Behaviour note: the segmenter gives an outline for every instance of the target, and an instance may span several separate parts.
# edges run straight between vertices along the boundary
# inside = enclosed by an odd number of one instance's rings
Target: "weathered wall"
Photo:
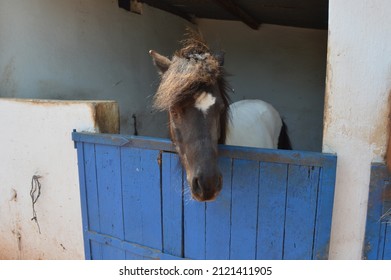
[[[136,114],[139,133],[143,135],[167,137],[166,114],[151,111],[151,99],[159,80],[148,53],[148,49],[155,49],[169,57],[177,48],[188,22],[173,15],[145,5],[143,15],[134,14],[118,8],[117,1],[107,0],[74,0],[62,1],[40,0],[0,0],[0,96],[26,98],[87,99],[113,99],[119,101],[121,116],[121,133],[134,133],[132,114]],[[256,32],[240,22],[201,20],[198,25],[211,45],[226,50],[226,68],[232,75],[229,79],[235,91],[231,99],[260,98],[273,103],[286,119],[295,149],[320,151],[321,147],[327,32],[323,31],[267,25],[263,25]]]
[[[123,133],[134,133],[132,114],[137,116],[139,133],[150,135],[167,135],[165,125],[165,114],[152,114],[149,103],[159,80],[148,53],[149,49],[154,48],[170,53],[179,46],[177,41],[183,33],[185,21],[167,13],[144,6],[144,15],[137,15],[119,8],[117,1],[107,0],[71,0],[63,1],[41,0],[0,0],[0,97],[67,99],[109,99],[117,100],[120,106],[121,118],[121,129]]]
[[[391,90],[391,22],[388,15],[391,10],[391,2],[387,0],[368,1],[364,0],[350,0],[346,1],[330,0],[327,79],[323,149],[326,152],[332,152],[338,155],[337,177],[330,253],[330,257],[336,259],[357,259],[361,258],[365,226],[371,162],[383,162],[386,149],[389,106],[388,100]]]
[[[0,150],[0,259],[84,259],[84,253],[76,150],[71,139],[71,130],[101,132],[97,118],[111,119],[113,124],[118,123],[118,104],[113,102],[85,102],[63,101],[6,99],[0,99],[0,125],[1,129]],[[38,186],[38,181],[41,185],[41,194],[34,205],[38,224],[33,219],[32,199],[30,193],[31,189]],[[116,133],[115,128],[106,132]],[[32,179],[36,175],[37,181]],[[38,191],[33,196],[37,197]]]

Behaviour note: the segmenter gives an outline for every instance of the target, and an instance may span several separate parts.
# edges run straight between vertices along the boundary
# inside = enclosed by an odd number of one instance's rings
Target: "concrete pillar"
[[[365,231],[366,215],[370,174],[370,166],[372,162],[383,162],[386,150],[388,135],[388,123],[389,105],[388,100],[391,89],[391,22],[388,15],[391,10],[391,1],[385,0],[368,1],[364,0],[329,0],[329,28],[327,72],[323,148],[324,152],[337,153],[338,158],[336,188],[330,249],[330,259],[360,259],[362,255],[362,249]]]

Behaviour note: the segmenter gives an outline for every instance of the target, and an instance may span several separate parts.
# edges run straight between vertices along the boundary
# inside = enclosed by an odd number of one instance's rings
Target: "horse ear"
[[[225,52],[223,51],[217,51],[219,52],[215,52],[213,55],[217,60],[219,64],[219,66],[223,66],[224,64],[224,60]]]
[[[171,64],[171,60],[166,57],[156,52],[157,51],[150,50],[149,53],[151,56],[156,67],[157,67],[159,74],[164,74],[168,69]]]

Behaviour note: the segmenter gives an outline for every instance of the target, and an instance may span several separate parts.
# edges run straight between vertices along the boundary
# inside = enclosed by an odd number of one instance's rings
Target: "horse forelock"
[[[218,84],[219,80],[223,79],[223,72],[216,57],[214,57],[208,47],[202,39],[193,34],[193,36],[183,41],[183,47],[175,53],[170,66],[168,70],[162,75],[160,84],[154,99],[154,107],[160,110],[167,110],[171,107],[176,105],[189,99],[193,100],[199,94],[201,89],[209,88],[214,85]]]
[[[188,28],[186,34],[185,33],[186,38],[185,39],[181,41],[182,47],[179,51],[176,52],[176,56],[182,57],[185,58],[189,58],[193,55],[197,54],[201,54],[210,53],[210,50],[207,44],[203,38],[201,34],[192,29]]]

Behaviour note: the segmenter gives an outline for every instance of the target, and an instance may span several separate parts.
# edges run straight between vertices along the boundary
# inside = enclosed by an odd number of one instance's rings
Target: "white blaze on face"
[[[217,97],[212,96],[212,94],[211,93],[203,92],[202,94],[198,96],[195,102],[195,107],[204,113],[205,116],[209,108],[215,104],[216,98]]]

